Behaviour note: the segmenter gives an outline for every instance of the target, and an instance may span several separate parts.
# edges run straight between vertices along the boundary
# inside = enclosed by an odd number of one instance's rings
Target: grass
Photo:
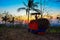
[[[50,28],[49,32],[52,33],[60,33],[60,27],[50,27]]]
[[[1,24],[3,25],[0,25],[0,40],[21,40],[19,39],[24,40],[52,40],[50,39],[54,40],[58,40],[59,38],[59,34],[58,35],[56,34],[47,34],[42,36],[40,35],[36,35],[29,32],[28,31],[28,30],[24,28],[27,26],[17,25],[13,26],[13,24],[11,27],[7,27],[5,24]],[[50,30],[47,32],[54,33],[58,32],[59,33],[60,31],[59,32],[60,28],[59,26],[59,28],[57,27],[50,27]]]
[[[1,24],[0,27],[0,31],[3,29],[16,29],[27,28],[26,24],[25,26],[21,25],[14,25],[16,26],[12,25],[9,27],[8,28],[5,24]],[[49,31],[47,32],[52,33],[60,33],[60,27],[50,27]]]

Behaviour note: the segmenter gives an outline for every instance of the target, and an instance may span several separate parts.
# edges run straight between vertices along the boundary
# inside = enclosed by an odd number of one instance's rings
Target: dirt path
[[[1,30],[0,35],[0,40],[60,40],[60,34],[48,34],[41,36],[43,35],[39,35],[33,34],[29,32],[25,29],[3,29],[5,30]]]

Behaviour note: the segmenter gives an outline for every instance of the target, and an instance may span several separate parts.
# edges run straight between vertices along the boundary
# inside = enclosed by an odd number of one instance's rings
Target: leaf
[[[38,7],[38,5],[34,4],[33,7]]]
[[[19,7],[17,11],[19,12],[21,10],[26,10],[26,8],[24,7],[20,8]]]
[[[22,3],[27,7],[28,7],[28,4],[27,6],[25,2]]]
[[[37,12],[40,13],[42,12],[38,9],[33,8],[31,9]]]
[[[30,9],[33,5],[34,0],[29,0],[28,2],[28,6]]]
[[[39,2],[35,2],[35,4],[39,4]]]

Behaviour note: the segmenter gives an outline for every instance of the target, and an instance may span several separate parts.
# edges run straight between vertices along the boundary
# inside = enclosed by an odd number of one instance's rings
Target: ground
[[[60,34],[58,33],[46,33],[45,35],[41,35],[33,34],[27,31],[27,29],[23,28],[24,29],[20,28],[21,29],[15,28],[6,28],[8,29],[4,28],[5,29],[1,29],[0,32],[0,40],[60,40],[59,36],[60,38]]]

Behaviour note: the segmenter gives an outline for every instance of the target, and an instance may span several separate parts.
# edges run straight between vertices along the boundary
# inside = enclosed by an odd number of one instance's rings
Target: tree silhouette
[[[15,24],[14,23],[14,18],[13,16],[11,21],[8,22]]]
[[[4,13],[2,14],[4,14],[2,18],[2,21],[5,21],[5,25],[6,23],[9,19],[8,14],[8,12],[4,11]]]
[[[37,6],[38,2],[34,2],[34,0],[28,0],[28,1],[27,5],[24,1],[23,4],[26,6],[21,8],[20,9],[19,7],[17,11],[24,10],[26,10],[26,15],[28,12],[28,21],[29,19],[29,11],[31,10],[33,10],[37,12],[41,11],[35,8],[39,6],[38,5]]]
[[[5,17],[2,17],[2,21],[5,21],[5,25],[6,23],[6,22],[9,18],[7,16],[3,16]]]
[[[60,17],[55,18],[59,20],[58,22],[60,23]]]

